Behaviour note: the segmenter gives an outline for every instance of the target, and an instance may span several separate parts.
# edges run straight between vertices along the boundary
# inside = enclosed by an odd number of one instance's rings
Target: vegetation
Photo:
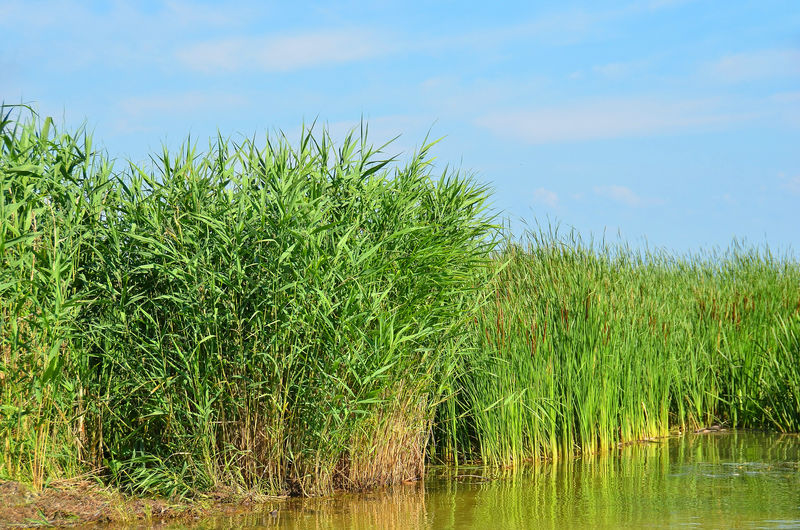
[[[487,284],[490,299],[475,316],[472,353],[462,357],[454,409],[460,419],[448,429],[451,439],[471,455],[496,464],[583,452],[590,453],[629,441],[667,435],[671,427],[684,431],[719,422],[730,426],[800,431],[800,265],[789,256],[777,257],[765,250],[733,245],[728,251],[678,257],[663,252],[637,251],[623,245],[585,244],[577,235],[540,231],[528,233],[524,242],[507,244],[496,258],[496,273]]]
[[[423,466],[431,420],[474,298],[474,271],[488,264],[491,224],[483,212],[486,189],[452,172],[432,179],[427,145],[404,166],[394,166],[366,144],[366,134],[348,137],[337,151],[325,133],[318,141],[306,130],[296,150],[283,138],[260,149],[253,142],[219,139],[202,155],[187,144],[178,154],[163,152],[148,169],[131,165],[119,173],[92,149],[87,134],[54,134],[51,122],[22,124],[5,115],[0,172],[2,343],[1,475],[35,483],[101,468],[112,482],[139,492],[179,496],[229,485],[274,492],[325,493],[336,487],[361,488],[418,476]]]
[[[294,148],[284,136],[265,143],[217,138],[204,153],[188,143],[177,152],[164,151],[145,165],[116,165],[94,149],[89,134],[56,132],[51,120],[24,119],[24,109],[3,108],[0,117],[0,477],[41,487],[51,481],[89,473],[130,492],[180,497],[222,488],[271,493],[323,494],[338,488],[359,489],[420,476],[426,459],[478,459],[496,464],[598,450],[614,444],[713,422],[800,431],[800,268],[794,260],[744,248],[703,256],[675,257],[608,246],[595,247],[554,235],[530,234],[526,244],[498,240],[499,231],[486,211],[488,189],[452,171],[434,175],[427,144],[404,165],[369,145],[364,129],[335,146],[328,134],[305,131]]]

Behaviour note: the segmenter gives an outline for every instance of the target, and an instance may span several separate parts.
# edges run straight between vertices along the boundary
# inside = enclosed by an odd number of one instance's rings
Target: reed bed
[[[403,164],[368,143],[365,127],[335,144],[328,134],[304,130],[296,144],[279,135],[265,142],[215,138],[204,151],[187,142],[180,150],[157,153],[147,165],[111,163],[83,130],[64,132],[22,108],[5,106],[0,114],[0,477],[40,486],[88,473],[131,493],[184,497],[219,489],[316,495],[340,489],[358,490],[420,477],[428,460],[477,460],[497,465],[597,451],[621,443],[712,423],[793,431],[800,430],[800,269],[796,260],[741,246],[710,254],[680,257],[613,246],[584,244],[577,237],[531,231],[523,243],[504,237],[487,211],[488,188],[448,169],[435,174],[428,143]]]
[[[542,229],[528,232],[521,242],[508,243],[496,257],[496,271],[487,281],[488,300],[472,321],[472,354],[461,357],[456,397],[443,423],[450,456],[461,454],[503,466],[520,460],[552,458],[579,453],[590,454],[627,442],[667,435],[671,429],[684,432],[717,423],[735,427],[796,431],[800,428],[800,342],[800,264],[791,256],[775,256],[768,250],[734,244],[727,250],[678,257],[662,251],[635,250],[623,244],[585,243],[575,234]]]
[[[130,165],[119,171],[92,149],[88,135],[55,133],[50,120],[21,122],[8,111],[3,116],[0,167],[2,346],[3,417],[0,421],[0,442],[4,447],[0,475],[41,484],[87,470],[101,470],[110,482],[138,493],[183,496],[224,487],[273,493],[323,494],[338,488],[358,489],[420,476],[435,408],[475,297],[474,270],[488,266],[494,227],[485,212],[486,188],[450,170],[434,176],[427,144],[403,166],[367,144],[366,130],[356,131],[336,147],[328,135],[304,131],[296,148],[283,136],[261,145],[218,138],[201,154],[189,143],[176,153],[162,152],[145,167]]]

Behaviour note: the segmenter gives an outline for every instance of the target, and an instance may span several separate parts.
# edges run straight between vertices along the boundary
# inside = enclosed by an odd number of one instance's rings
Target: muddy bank
[[[90,523],[121,523],[139,521],[148,521],[155,524],[178,520],[191,520],[213,516],[231,516],[254,508],[271,509],[282,504],[282,499],[257,495],[238,495],[227,492],[219,492],[191,502],[175,502],[162,499],[142,498],[126,495],[89,481],[77,481],[52,485],[37,493],[19,482],[0,481],[0,528],[27,528],[45,526],[73,526]]]

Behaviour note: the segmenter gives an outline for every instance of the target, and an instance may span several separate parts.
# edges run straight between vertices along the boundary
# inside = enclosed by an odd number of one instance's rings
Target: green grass
[[[355,131],[336,145],[327,133],[303,132],[295,145],[279,135],[264,145],[217,137],[204,151],[191,144],[155,155],[147,165],[111,163],[83,130],[65,133],[21,108],[2,107],[0,131],[0,477],[41,486],[87,472],[130,492],[182,497],[222,488],[311,495],[387,484],[422,475],[426,460],[480,460],[498,465],[598,451],[622,442],[721,421],[730,425],[800,431],[800,270],[795,259],[737,246],[726,252],[682,257],[605,245],[592,247],[573,237],[530,232],[524,244],[505,239],[486,210],[488,188],[451,171],[434,172],[428,143],[402,164],[368,143],[365,130]]]

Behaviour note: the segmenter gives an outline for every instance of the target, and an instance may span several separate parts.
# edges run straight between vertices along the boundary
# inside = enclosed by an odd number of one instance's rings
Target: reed
[[[283,136],[260,145],[217,138],[204,153],[187,143],[178,153],[163,152],[146,165],[114,170],[101,155],[92,153],[89,136],[52,136],[51,121],[22,123],[5,113],[1,172],[3,344],[2,476],[37,483],[90,468],[102,469],[110,482],[138,493],[184,496],[221,487],[310,494],[328,493],[336,487],[361,488],[420,476],[434,410],[440,399],[442,366],[448,366],[475,298],[474,271],[488,265],[494,227],[484,211],[487,189],[451,171],[433,175],[428,143],[403,166],[367,144],[366,129],[350,134],[337,147],[325,132],[315,137],[306,129],[295,148]]]
[[[623,244],[585,243],[575,234],[542,229],[528,232],[522,242],[509,242],[496,257],[496,273],[487,278],[489,299],[472,322],[472,355],[463,356],[456,401],[442,425],[453,452],[503,465],[529,459],[553,458],[578,453],[590,454],[626,442],[666,435],[671,427],[687,431],[716,422],[730,426],[791,430],[798,429],[798,377],[800,310],[800,266],[791,256],[777,257],[768,251],[734,244],[729,250],[678,257],[661,251],[634,250]]]
[[[81,129],[72,134],[55,132],[51,119],[47,119],[37,125],[20,123],[13,114],[15,107],[1,107],[0,112],[0,287],[0,349],[3,358],[0,367],[0,394],[2,398],[0,420],[0,475],[25,480],[40,488],[48,480],[79,474],[94,448],[86,418],[91,404],[87,394],[87,367],[77,323],[85,299],[83,264],[91,254],[98,221],[104,214],[103,199],[110,175],[110,167],[105,159],[92,154],[91,138]]]
[[[368,143],[365,126],[336,144],[328,134],[303,130],[296,145],[279,135],[265,142],[215,138],[204,151],[188,141],[179,151],[162,151],[145,164],[112,164],[83,129],[65,133],[25,108],[2,106],[0,116],[0,479],[21,480],[40,488],[53,481],[88,473],[132,493],[184,497],[218,489],[311,495],[390,484],[421,476],[427,460],[478,460],[495,465],[594,453],[617,444],[711,424],[800,431],[800,266],[795,258],[736,244],[726,251],[684,256],[581,241],[576,235],[532,230],[522,242],[503,235],[486,209],[488,189],[453,171],[434,172],[428,142],[404,164]]]

